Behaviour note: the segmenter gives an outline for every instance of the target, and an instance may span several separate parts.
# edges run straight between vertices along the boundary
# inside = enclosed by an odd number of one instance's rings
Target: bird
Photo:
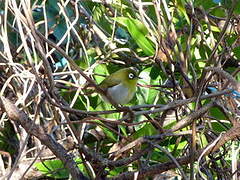
[[[139,70],[135,67],[127,67],[129,68],[124,68],[117,71],[111,74],[102,81],[99,85],[99,87],[103,89],[107,94],[109,96],[113,99],[114,102],[121,105],[126,104],[131,101],[131,100],[134,96],[136,91],[137,83],[140,78],[138,75],[139,74]],[[107,102],[109,102],[106,97],[102,94],[102,99]]]

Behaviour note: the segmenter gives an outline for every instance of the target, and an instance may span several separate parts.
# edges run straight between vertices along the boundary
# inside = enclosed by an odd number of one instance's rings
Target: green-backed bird
[[[111,74],[102,81],[99,85],[99,87],[106,91],[107,94],[118,104],[126,104],[134,97],[136,90],[137,82],[139,78],[138,76],[139,72],[137,68],[133,67],[128,67],[130,68],[124,68],[117,71]],[[103,100],[107,101],[106,97],[103,96]]]

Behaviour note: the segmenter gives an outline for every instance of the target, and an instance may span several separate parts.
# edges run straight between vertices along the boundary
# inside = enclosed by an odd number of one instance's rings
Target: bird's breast
[[[134,90],[133,92],[128,88],[122,84],[121,84],[114,86],[110,88],[108,88],[107,92],[113,99],[116,103],[121,104],[125,104],[129,102],[133,97],[134,95]]]

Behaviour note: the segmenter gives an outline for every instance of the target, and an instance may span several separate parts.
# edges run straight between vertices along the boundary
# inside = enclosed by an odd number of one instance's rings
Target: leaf
[[[94,21],[99,25],[97,26],[99,26],[106,31],[106,32],[111,33],[112,29],[111,30],[111,25],[107,19],[106,18],[106,9],[103,5],[99,4],[97,5],[95,5],[94,8],[93,13],[92,11]]]
[[[180,12],[183,13],[184,16],[188,24],[190,24],[190,21],[186,11],[185,6],[186,2],[183,0],[177,0],[177,7]]]
[[[112,140],[113,142],[117,142],[118,140],[118,139],[115,133],[113,133],[110,129],[103,127],[101,127],[103,131],[106,135],[106,136]]]
[[[69,176],[69,172],[64,166],[62,162],[63,161],[57,160],[46,160],[46,161],[35,163],[35,167],[42,173],[49,177],[56,178],[54,179],[59,179],[68,178]]]
[[[61,160],[60,160],[54,159],[56,160],[46,160],[42,162],[35,163],[34,165],[37,169],[38,170],[45,175],[52,178],[57,179],[62,179],[69,178],[69,173],[68,169],[65,168],[64,165]],[[77,165],[79,169],[83,172],[84,172],[84,167],[80,158],[76,158],[75,161],[78,165]]]
[[[215,108],[211,108],[210,111],[211,116],[215,117],[217,119],[226,119],[225,115],[221,112],[218,108],[214,107]]]
[[[123,26],[127,27],[127,25],[129,21],[133,21],[135,25],[136,25],[138,30],[144,35],[147,35],[148,34],[148,30],[147,29],[139,20],[131,18],[123,17],[117,17],[112,19],[116,20],[119,24],[121,24]]]
[[[152,124],[148,123],[147,122],[144,126],[139,129],[132,135],[134,139],[136,139],[140,137],[147,136],[149,136],[157,134],[157,130],[154,128]]]
[[[221,30],[216,26],[210,25],[212,26],[210,26],[212,31],[215,32],[220,32]]]
[[[145,26],[139,21],[135,19],[131,18],[122,17],[118,17],[113,19],[117,20],[116,21],[124,26],[128,29],[128,31],[137,44],[143,51],[146,55],[150,56],[154,55],[155,50],[154,49],[150,40],[149,40],[144,36],[146,36],[148,32]]]
[[[195,7],[199,7],[202,6],[206,9],[209,9],[216,6],[216,4],[212,1],[214,0],[204,0],[206,1],[199,0],[195,0],[194,3],[195,3]]]
[[[150,71],[150,74],[149,75],[152,80],[157,80],[158,77],[160,77],[160,69],[155,66],[153,66]]]
[[[48,20],[47,24],[48,22],[48,27],[51,28],[54,26],[59,18],[58,16],[57,18],[59,11],[59,7],[57,5],[57,0],[53,0],[49,1],[46,1],[46,11]]]
[[[98,75],[108,75],[109,74],[107,70],[107,68],[105,64],[101,64],[99,65],[94,69],[94,73],[98,74],[95,76],[94,76],[97,83],[100,84],[101,82],[102,81],[106,78]]]
[[[56,40],[61,40],[63,36],[67,30],[67,28],[64,20],[61,20],[54,29],[54,33],[53,31],[54,36],[58,39]],[[66,43],[67,39],[65,38],[63,42]]]
[[[232,127],[229,122],[224,121],[226,122],[221,121],[221,123],[217,122],[211,122],[212,129],[217,132],[222,133],[220,132],[225,132],[226,130],[231,128]]]
[[[228,44],[228,46],[232,46],[233,43],[238,39],[238,35],[235,35],[231,34],[231,35],[226,37],[226,41]]]
[[[233,51],[235,56],[239,59],[240,59],[240,46],[239,46],[233,49]]]
[[[149,85],[149,84],[154,85],[159,85],[160,75],[160,69],[155,67],[150,67],[141,72],[139,76],[142,77],[143,77],[139,82],[140,84]],[[139,101],[138,104],[153,104],[157,103],[154,101],[157,100],[159,91],[158,91],[154,89],[142,87],[138,89],[140,93],[137,94],[138,100]]]
[[[120,27],[119,26],[116,30],[115,35],[116,39],[122,44],[125,44],[129,41],[130,37],[129,33],[122,28]]]

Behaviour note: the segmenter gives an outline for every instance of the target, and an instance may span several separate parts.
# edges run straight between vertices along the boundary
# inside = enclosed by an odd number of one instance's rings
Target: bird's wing
[[[121,81],[120,80],[107,77],[107,78],[102,81],[99,85],[100,88],[106,89],[110,87],[112,87],[121,83]],[[107,80],[107,84],[106,82]]]

